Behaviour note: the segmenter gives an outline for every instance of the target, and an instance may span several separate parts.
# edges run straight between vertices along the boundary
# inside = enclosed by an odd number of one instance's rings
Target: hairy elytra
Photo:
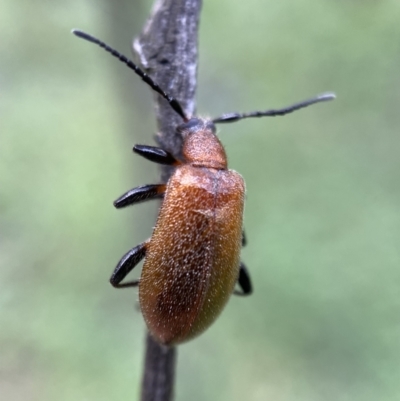
[[[145,145],[135,145],[133,151],[153,162],[176,167],[167,184],[144,185],[130,190],[115,201],[113,206],[120,208],[151,199],[163,198],[158,218],[151,238],[135,247],[125,254],[117,265],[110,279],[111,284],[117,288],[139,286],[140,307],[149,331],[158,342],[165,345],[175,345],[191,339],[205,331],[220,314],[232,294],[249,295],[253,290],[246,266],[240,260],[240,249],[246,243],[243,228],[243,214],[245,187],[242,177],[234,171],[228,169],[225,151],[216,134],[215,124],[239,121],[245,118],[284,115],[316,103],[335,99],[334,94],[326,93],[284,108],[246,113],[229,113],[211,120],[187,116],[178,100],[167,93],[133,62],[100,40],[79,30],[72,30],[75,35],[100,46],[124,63],[138,75],[154,90],[167,100],[174,111],[180,115],[183,121],[176,129],[183,139],[182,159],[178,159],[164,149]],[[122,283],[127,274],[145,257],[140,280]],[[234,290],[236,282],[241,290]]]

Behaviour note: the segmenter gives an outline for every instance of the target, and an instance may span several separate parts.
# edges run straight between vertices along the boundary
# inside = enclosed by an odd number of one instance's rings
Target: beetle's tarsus
[[[146,185],[137,187],[130,190],[124,194],[114,201],[114,205],[117,209],[121,208],[142,202],[149,200],[163,198],[166,188],[166,184],[157,184],[155,185]]]
[[[245,247],[247,244],[247,237],[244,230],[242,232],[242,247]]]
[[[238,283],[241,289],[241,291],[235,290],[234,293],[235,295],[244,296],[250,295],[253,291],[250,276],[246,267],[243,262],[240,262],[240,268],[239,272]]]
[[[145,257],[148,241],[147,241],[140,244],[133,248],[124,255],[119,262],[116,267],[110,279],[110,283],[116,288],[136,287],[139,283],[139,280],[124,283],[120,283],[138,263]]]
[[[159,164],[170,165],[174,165],[181,164],[173,156],[173,155],[161,148],[152,146],[142,145],[134,145],[133,151],[146,159]]]

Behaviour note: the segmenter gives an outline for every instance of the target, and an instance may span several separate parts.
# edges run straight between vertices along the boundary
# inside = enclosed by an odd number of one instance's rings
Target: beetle
[[[146,185],[137,187],[125,193],[113,203],[117,209],[152,199],[163,198],[159,213],[151,238],[133,248],[121,258],[110,279],[112,286],[119,288],[139,286],[139,298],[141,310],[150,333],[159,343],[170,346],[184,342],[197,336],[209,327],[221,312],[232,294],[249,295],[252,291],[252,284],[246,267],[240,259],[240,251],[246,240],[243,229],[243,214],[245,187],[243,179],[237,172],[228,169],[226,153],[216,134],[215,124],[233,122],[246,118],[284,115],[316,103],[334,99],[334,95],[329,92],[282,109],[242,113],[228,113],[213,119],[207,119],[187,116],[178,100],[167,93],[148,75],[129,59],[98,39],[79,30],[73,30],[74,35],[98,45],[127,65],[146,83],[168,101],[173,110],[182,118],[183,122],[176,129],[183,139],[182,160],[178,159],[162,148],[144,145],[134,145],[134,152],[155,163],[173,166],[175,169],[167,184]],[[144,258],[140,280],[122,282],[127,275]],[[234,289],[236,282],[242,290]]]

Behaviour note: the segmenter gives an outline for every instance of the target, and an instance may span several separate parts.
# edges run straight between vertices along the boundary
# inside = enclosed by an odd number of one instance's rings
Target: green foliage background
[[[339,99],[282,118],[255,120],[220,127],[220,136],[229,154],[230,167],[242,173],[247,183],[246,228],[249,243],[242,257],[251,271],[256,293],[248,299],[233,298],[217,323],[201,337],[180,347],[176,400],[387,401],[400,400],[400,184],[400,30],[398,1],[314,0],[248,1],[205,0],[201,19],[198,106],[199,115],[280,107],[327,90],[335,90]],[[124,252],[149,236],[157,214],[155,202],[116,212],[111,202],[130,187],[158,181],[157,167],[131,154],[133,143],[152,144],[155,128],[150,91],[132,72],[97,48],[73,37],[69,29],[78,27],[92,33],[129,55],[131,38],[140,32],[151,7],[151,1],[56,1],[2,0],[0,16],[0,388],[1,399],[12,401],[126,400],[138,398],[143,356],[145,328],[137,306],[136,291],[115,291],[107,281],[115,264]]]

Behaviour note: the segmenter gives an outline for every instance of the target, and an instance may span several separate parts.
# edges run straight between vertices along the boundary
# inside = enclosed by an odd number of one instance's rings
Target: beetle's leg
[[[162,184],[155,185],[146,185],[137,187],[130,190],[124,194],[115,201],[114,202],[114,206],[117,208],[121,208],[141,202],[148,200],[159,198],[162,198],[164,194],[166,189],[166,185]]]
[[[239,272],[238,283],[241,289],[241,291],[235,290],[233,294],[238,295],[244,296],[249,295],[252,293],[252,286],[250,277],[247,269],[243,262],[240,262],[240,268]]]
[[[245,247],[247,244],[247,239],[244,229],[242,231],[242,247]]]
[[[152,146],[142,145],[135,145],[133,149],[134,152],[151,161],[157,163],[167,165],[177,165],[181,163],[173,157],[173,155],[161,148]]]
[[[110,279],[110,283],[117,288],[132,287],[139,285],[139,280],[124,283],[120,283],[138,263],[144,258],[148,241],[147,241],[138,245],[126,253],[121,259],[118,263]]]

